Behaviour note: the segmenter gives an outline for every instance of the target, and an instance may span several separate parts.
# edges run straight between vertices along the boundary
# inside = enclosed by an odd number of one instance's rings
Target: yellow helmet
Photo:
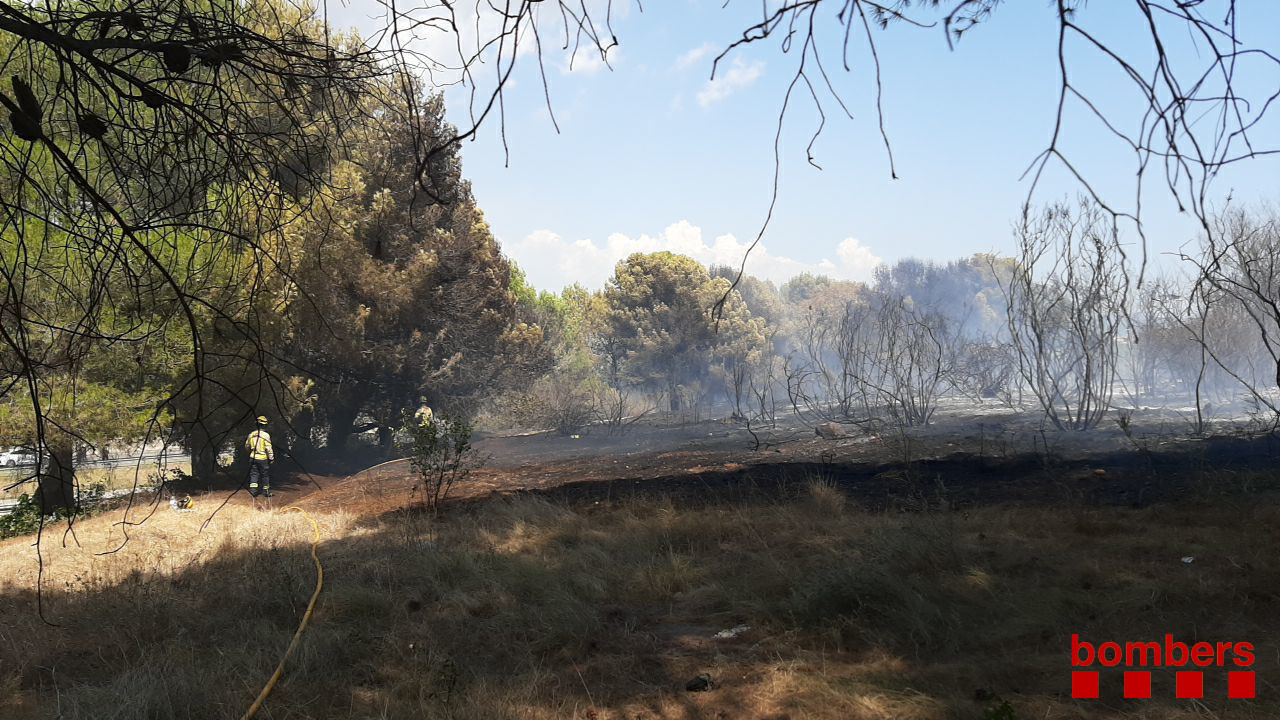
[[[266,416],[258,416],[256,419],[257,424],[264,426],[268,424],[268,420]]]

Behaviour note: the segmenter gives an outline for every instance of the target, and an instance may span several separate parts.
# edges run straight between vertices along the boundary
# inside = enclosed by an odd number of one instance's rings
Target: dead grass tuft
[[[818,477],[812,479],[807,483],[809,500],[813,509],[817,514],[837,516],[844,512],[848,503],[848,496],[833,481],[827,478]]]

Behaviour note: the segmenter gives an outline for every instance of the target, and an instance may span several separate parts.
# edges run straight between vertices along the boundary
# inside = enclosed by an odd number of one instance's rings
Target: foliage
[[[25,493],[19,496],[16,506],[8,514],[0,514],[0,539],[37,532],[41,524],[41,509],[39,501],[32,495]]]
[[[713,284],[721,295],[730,294],[722,313],[715,323],[715,338],[712,348],[712,375],[720,380],[724,387],[726,395],[733,404],[733,417],[742,419],[746,418],[744,403],[749,401],[747,394],[752,380],[766,362],[768,356],[774,348],[767,318],[755,315],[736,290],[730,291],[729,281],[723,278],[715,278]],[[754,283],[747,283],[758,292],[763,290]]]
[[[59,508],[47,513],[42,513],[42,504],[36,495],[24,493],[20,495],[15,506],[7,513],[0,513],[0,539],[35,533],[39,531],[42,524],[48,524],[73,515],[83,517],[90,515],[102,503],[107,487],[101,483],[93,483],[78,494],[75,505],[68,508]]]
[[[633,255],[618,264],[603,294],[608,307],[607,331],[613,344],[607,346],[613,362],[619,362],[628,380],[653,394],[664,396],[672,413],[700,402],[712,371],[716,351],[721,352],[722,366],[746,365],[763,340],[763,322],[754,322],[737,292],[730,293],[721,318],[712,317],[712,309],[729,288],[729,282],[721,278],[713,279],[704,267],[691,258],[667,252]]]
[[[437,415],[434,420],[420,423],[406,416],[405,428],[412,440],[411,464],[418,477],[414,489],[422,491],[423,503],[436,513],[456,483],[466,480],[472,471],[481,466],[482,462],[471,442],[472,428],[467,420],[459,418],[442,418]]]
[[[979,253],[973,257],[942,263],[911,258],[905,258],[891,265],[882,265],[876,268],[874,287],[877,293],[887,296],[909,298],[913,306],[945,318],[946,324],[975,335],[996,334],[1004,330],[1005,314],[1004,299],[999,280],[1012,272],[1009,259]]]
[[[820,293],[833,285],[832,279],[828,277],[805,272],[792,278],[782,285],[780,292],[781,296],[789,303],[795,305],[805,303],[819,295]]]
[[[558,366],[545,376],[537,380],[529,390],[515,394],[504,406],[512,418],[523,426],[539,430],[548,428],[563,436],[573,435],[582,431],[598,419],[599,413],[596,403],[597,386],[593,368],[579,369]]]
[[[1019,381],[1015,354],[1006,342],[986,337],[964,341],[958,350],[958,354],[954,382],[961,391],[980,399],[995,399],[1005,405],[1012,407],[1018,402]]]
[[[165,435],[176,418],[179,437],[217,432],[238,409],[228,402],[249,395],[271,397],[272,347],[277,339],[288,252],[282,227],[292,218],[292,201],[312,191],[345,126],[360,114],[351,102],[385,71],[350,38],[329,33],[313,10],[271,0],[185,4],[154,0],[129,5],[85,0],[75,3],[6,5],[0,34],[1,64],[17,101],[0,92],[15,132],[0,135],[0,277],[4,280],[0,309],[0,385],[23,440],[57,461],[43,483],[58,487],[62,505],[71,503],[72,448]]]
[[[526,303],[536,303],[536,295],[503,256],[462,175],[456,151],[444,154],[432,169],[432,192],[415,185],[410,116],[404,101],[389,90],[367,101],[380,107],[374,118],[352,130],[353,156],[334,167],[328,184],[295,226],[299,248],[295,274],[304,298],[290,304],[291,333],[285,347],[296,365],[318,378],[314,420],[327,426],[329,447],[341,450],[360,416],[369,417],[386,444],[401,413],[425,399],[432,407],[468,415],[483,397],[514,384],[534,367],[549,362],[542,350],[542,331]],[[443,101],[436,95],[427,104],[423,131],[432,140],[454,132],[445,122]]]
[[[170,325],[164,310],[131,297],[129,283],[149,274],[137,251],[127,254],[128,261],[137,261],[135,275],[103,273],[112,263],[108,252],[84,253],[76,231],[51,223],[28,220],[0,230],[0,274],[6,291],[0,299],[0,323],[8,330],[0,335],[0,379],[5,391],[0,394],[0,446],[25,446],[41,457],[42,472],[36,475],[48,510],[71,507],[76,487],[70,471],[76,449],[101,448],[116,442],[132,443],[157,434],[170,420],[164,404],[182,365],[185,335]],[[85,286],[97,286],[102,294],[118,299],[86,314],[80,294]],[[149,250],[159,251],[167,239],[148,234]],[[40,331],[22,330],[25,325],[38,326]]]
[[[607,392],[604,376],[604,367],[593,351],[593,343],[599,336],[605,311],[601,296],[576,285],[567,287],[560,293],[524,291],[522,301],[542,332],[542,348],[554,362],[545,373],[511,393],[501,404],[504,414],[521,426],[540,430],[550,428],[562,435],[575,434],[600,419],[603,397]],[[513,283],[524,278],[513,274]]]
[[[780,326],[785,317],[787,310],[783,296],[773,282],[746,274],[740,276],[737,269],[721,265],[714,265],[709,268],[709,274],[714,278],[722,278],[732,282],[737,281],[733,288],[741,297],[748,311],[754,316],[763,320],[768,326],[775,327]],[[800,278],[796,277],[789,285]]]

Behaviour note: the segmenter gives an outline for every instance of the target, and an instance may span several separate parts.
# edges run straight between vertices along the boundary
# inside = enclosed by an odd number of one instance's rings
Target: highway
[[[106,469],[139,466],[144,470],[162,461],[170,465],[184,464],[189,462],[189,455],[181,452],[168,452],[129,457],[121,457],[104,460],[89,461],[77,464],[77,469]],[[34,472],[34,465],[0,468],[0,489]],[[0,498],[0,513],[10,512],[17,504],[17,498]],[[105,496],[111,497],[128,491],[129,490],[109,492]]]
[[[0,499],[0,514],[4,514],[13,510],[19,502],[15,499]],[[104,493],[103,498],[112,498],[124,495],[132,491],[132,488],[124,488]],[[139,493],[148,493],[151,491],[146,488],[138,488]]]

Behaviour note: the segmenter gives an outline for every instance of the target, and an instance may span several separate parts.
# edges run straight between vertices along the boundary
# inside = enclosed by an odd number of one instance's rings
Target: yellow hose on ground
[[[301,637],[311,618],[323,586],[324,578],[324,570],[317,553],[317,547],[320,540],[320,533],[318,524],[307,512],[296,506],[289,506],[285,511],[298,511],[311,523],[313,530],[313,539],[311,547],[311,555],[316,567],[317,575],[316,586],[300,623],[289,645],[271,677],[254,702],[242,717],[242,720],[251,720],[274,689],[283,674],[286,661],[293,653]]]

